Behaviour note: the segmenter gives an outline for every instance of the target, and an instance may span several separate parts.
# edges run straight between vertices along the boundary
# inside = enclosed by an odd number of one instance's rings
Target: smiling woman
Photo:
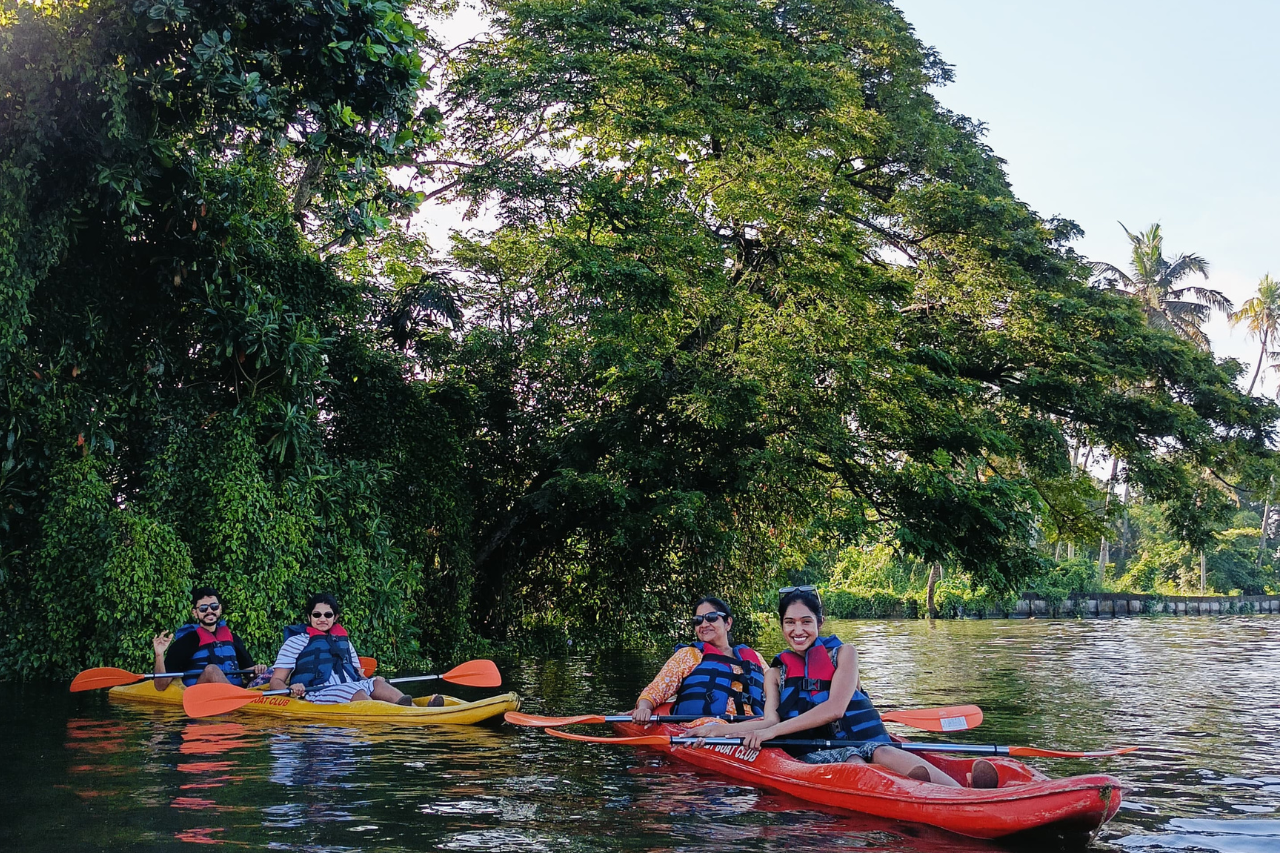
[[[340,611],[335,597],[322,593],[309,596],[304,610],[305,624],[286,630],[286,639],[276,658],[270,684],[272,690],[289,690],[294,697],[322,704],[332,704],[373,699],[401,705],[411,705],[413,700],[380,677],[362,678],[360,659],[345,630],[337,621]]]
[[[648,722],[655,707],[674,698],[672,713],[679,715],[694,714],[717,716],[728,714],[757,715],[763,711],[763,660],[757,652],[745,645],[733,645],[731,634],[733,619],[729,605],[719,598],[708,596],[697,601],[691,622],[698,640],[692,644],[679,646],[652,682],[642,691],[631,716],[634,722]]]
[[[776,657],[765,678],[765,709],[761,719],[729,725],[710,723],[692,729],[688,734],[701,737],[743,735],[743,746],[755,750],[776,737],[845,741],[849,746],[823,749],[799,746],[784,746],[785,751],[809,764],[873,763],[911,778],[949,787],[960,787],[957,781],[934,764],[894,746],[870,698],[861,690],[856,649],[833,636],[819,636],[823,620],[822,603],[813,587],[789,587],[781,590],[778,612],[787,649]],[[972,788],[998,788],[998,770],[989,761],[974,760],[969,779]]]

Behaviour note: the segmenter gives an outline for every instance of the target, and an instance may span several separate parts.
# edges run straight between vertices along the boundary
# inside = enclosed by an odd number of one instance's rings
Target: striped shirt
[[[299,655],[311,639],[310,635],[304,633],[288,638],[280,649],[272,669],[279,670],[293,670]],[[322,687],[326,687],[343,683],[342,673],[336,666],[329,678]],[[351,643],[350,648],[351,665],[355,672],[359,673],[363,670],[355,648]]]

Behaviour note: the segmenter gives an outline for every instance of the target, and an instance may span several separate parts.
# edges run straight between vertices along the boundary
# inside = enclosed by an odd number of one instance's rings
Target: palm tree
[[[1280,283],[1270,279],[1269,273],[1259,281],[1257,294],[1242,305],[1240,309],[1230,314],[1230,321],[1233,327],[1242,322],[1246,322],[1249,333],[1260,341],[1261,349],[1257,365],[1246,394],[1251,395],[1263,365],[1268,356],[1268,345],[1280,331]]]
[[[1215,309],[1229,313],[1233,307],[1231,302],[1221,291],[1195,286],[1177,287],[1178,282],[1195,272],[1208,279],[1208,262],[1199,256],[1183,254],[1170,261],[1163,256],[1162,237],[1159,224],[1152,225],[1145,233],[1134,234],[1121,224],[1132,244],[1131,275],[1104,261],[1091,264],[1097,284],[1130,294],[1139,300],[1149,325],[1167,330],[1194,343],[1202,349],[1209,350],[1209,341],[1200,327]]]

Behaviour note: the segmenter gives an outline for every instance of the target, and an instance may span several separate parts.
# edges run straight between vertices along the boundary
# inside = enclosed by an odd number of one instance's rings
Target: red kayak
[[[930,825],[972,838],[1048,842],[1060,845],[1083,845],[1120,807],[1123,784],[1111,775],[1095,774],[1054,780],[1011,758],[988,758],[999,770],[1000,787],[993,789],[950,788],[911,779],[871,764],[810,765],[792,758],[780,749],[751,750],[740,746],[660,746],[655,748],[683,762],[759,787],[788,794],[804,801],[890,819]],[[916,753],[964,785],[975,759],[932,753]],[[686,730],[678,725],[643,725],[622,722],[613,726],[618,733],[629,736],[661,734],[680,737]]]

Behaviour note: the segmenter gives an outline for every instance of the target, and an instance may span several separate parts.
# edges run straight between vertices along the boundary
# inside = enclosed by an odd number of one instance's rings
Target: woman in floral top
[[[697,641],[690,645],[678,647],[654,680],[643,690],[631,715],[634,722],[648,722],[657,706],[673,700],[672,714],[709,716],[734,715],[760,715],[763,709],[763,672],[766,666],[759,654],[745,645],[734,645],[730,633],[734,621],[729,606],[719,598],[705,596],[696,603],[692,621]]]

